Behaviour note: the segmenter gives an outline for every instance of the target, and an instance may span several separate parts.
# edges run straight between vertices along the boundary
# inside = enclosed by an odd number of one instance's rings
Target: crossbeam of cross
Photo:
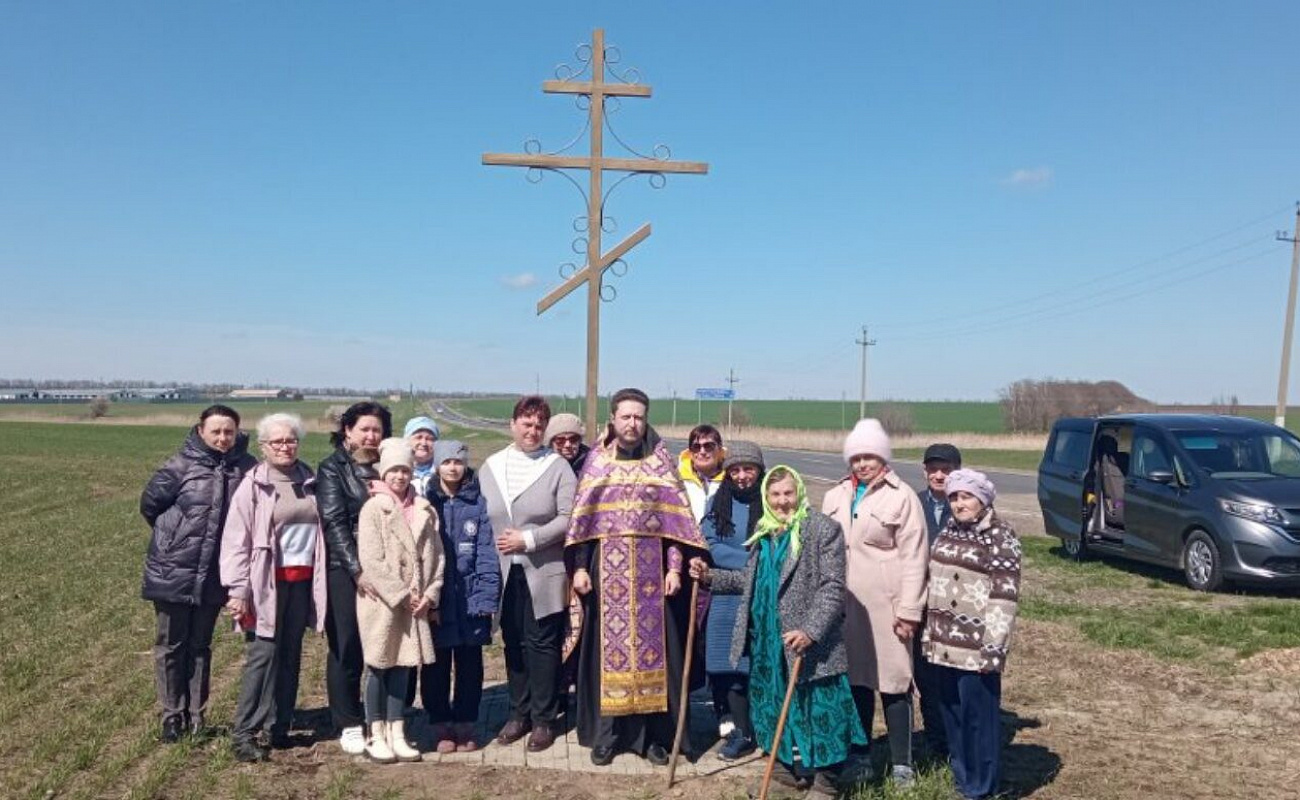
[[[603,274],[626,253],[650,235],[651,226],[647,223],[607,252],[602,251],[601,233],[604,219],[603,174],[608,171],[634,173],[707,174],[707,163],[650,158],[609,158],[602,153],[606,97],[651,97],[652,91],[649,85],[626,82],[606,83],[606,52],[603,30],[597,28],[592,35],[590,80],[549,80],[542,83],[544,93],[585,95],[589,97],[590,156],[531,153],[485,153],[482,158],[483,165],[520,167],[553,170],[588,170],[586,260],[580,268],[538,302],[537,313],[541,314],[583,284],[588,286],[587,315],[586,433],[588,441],[594,441],[598,417],[599,320]]]

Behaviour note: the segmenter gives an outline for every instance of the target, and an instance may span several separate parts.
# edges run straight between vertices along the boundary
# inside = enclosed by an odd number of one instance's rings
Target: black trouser
[[[560,612],[538,619],[534,615],[532,599],[523,567],[515,564],[509,570],[503,598],[500,622],[513,719],[536,724],[555,725],[560,713],[559,678],[565,614]]]
[[[895,694],[880,692],[886,725],[892,765],[911,766],[912,701],[910,692]],[[870,739],[874,716],[875,698],[875,691],[866,686],[851,686],[853,699],[863,727]]]
[[[482,694],[484,671],[482,645],[465,645],[452,648],[435,648],[436,661],[425,665],[420,670],[420,689],[423,706],[430,721],[436,724],[452,722],[459,723],[472,723],[477,721]],[[454,685],[454,696],[452,679],[453,663],[455,672]]]
[[[921,638],[919,633],[913,637],[914,645],[913,662],[915,683],[920,695],[920,708],[928,757],[941,759],[947,756],[947,743],[941,710],[939,682],[934,665],[930,664],[922,655]],[[926,623],[923,617],[922,629]]]
[[[233,737],[237,739],[251,738],[271,720],[271,733],[287,733],[291,723],[299,684],[302,641],[312,606],[312,580],[292,582],[276,581],[275,638],[262,638],[249,633],[245,653],[245,661],[233,727]]]
[[[755,736],[749,711],[748,690],[748,675],[744,673],[708,673],[708,679],[715,710],[720,721],[725,713],[730,713],[737,729],[746,739],[753,741]]]
[[[363,711],[360,693],[364,664],[361,640],[356,615],[356,584],[350,573],[343,568],[329,568],[327,574],[327,596],[326,632],[328,641],[327,674],[327,686],[329,705],[334,724],[339,729],[363,725]]]
[[[157,691],[164,720],[178,717],[183,724],[201,724],[208,700],[210,675],[211,645],[215,626],[222,608],[221,604],[196,605],[154,601],[156,616],[156,636],[153,650]]]

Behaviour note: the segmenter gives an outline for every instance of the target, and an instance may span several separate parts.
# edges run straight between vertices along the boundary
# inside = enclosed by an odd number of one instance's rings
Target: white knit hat
[[[377,466],[377,472],[381,478],[390,470],[397,467],[403,467],[413,471],[414,465],[414,458],[413,451],[404,438],[396,437],[391,437],[379,442],[379,460]]]
[[[892,459],[892,449],[889,436],[879,421],[873,418],[866,418],[858,421],[853,429],[848,435],[843,446],[843,456],[847,465],[853,456],[867,454],[876,456],[887,462]]]

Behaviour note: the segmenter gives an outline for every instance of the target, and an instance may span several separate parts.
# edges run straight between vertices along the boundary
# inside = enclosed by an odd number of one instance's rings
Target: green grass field
[[[851,427],[858,417],[858,403],[810,400],[737,400],[733,409],[742,409],[752,426],[820,430],[841,430],[846,425]],[[979,433],[1000,433],[1004,430],[1000,407],[995,402],[899,402],[899,403],[867,403],[867,416],[878,415],[883,405],[899,406],[910,410],[918,433],[974,432]],[[677,399],[676,422],[682,425],[693,425],[702,422],[726,424],[728,404],[724,401],[701,401]],[[450,405],[467,413],[486,418],[508,419],[516,398],[486,398],[450,401]],[[666,425],[673,422],[673,402],[671,398],[652,399],[651,424]],[[573,397],[548,397],[554,412],[580,412],[581,402]]]
[[[1141,650],[1164,660],[1199,663],[1220,672],[1231,671],[1240,660],[1270,649],[1300,647],[1300,605],[1291,592],[1277,597],[1259,591],[1240,595],[1195,593],[1185,587],[1179,572],[1117,559],[1093,559],[1081,563],[1063,557],[1057,540],[1037,536],[1022,538],[1025,563],[1044,579],[1041,590],[1027,593],[1020,607],[1024,618],[1062,622],[1076,627],[1091,641],[1105,648]]]
[[[139,493],[152,472],[179,447],[186,433],[184,427],[0,421],[0,583],[5,587],[0,620],[0,796],[15,797],[176,796],[167,787],[183,769],[199,777],[198,796],[203,796],[203,776],[235,767],[225,747],[158,749],[151,651],[153,608],[139,598],[141,571],[150,531],[138,512]],[[220,625],[214,648],[213,676],[229,671],[242,654],[242,642]],[[507,441],[501,435],[454,429],[446,432],[469,442],[476,461]],[[225,722],[232,712],[236,685],[214,682],[213,719]],[[326,435],[313,433],[306,436],[301,458],[313,465],[330,450]],[[304,682],[319,678],[320,663],[304,669]]]

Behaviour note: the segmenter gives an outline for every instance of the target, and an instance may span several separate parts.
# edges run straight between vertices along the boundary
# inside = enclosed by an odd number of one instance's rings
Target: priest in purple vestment
[[[572,584],[584,606],[577,675],[577,728],[579,743],[592,748],[591,760],[598,766],[609,764],[618,752],[633,752],[656,764],[667,764],[679,705],[688,699],[679,696],[689,612],[689,576],[684,568],[689,558],[707,556],[708,549],[697,525],[673,458],[647,422],[649,399],[638,389],[624,389],[613,395],[608,433],[591,451],[581,472],[566,544],[566,557],[572,571]]]

